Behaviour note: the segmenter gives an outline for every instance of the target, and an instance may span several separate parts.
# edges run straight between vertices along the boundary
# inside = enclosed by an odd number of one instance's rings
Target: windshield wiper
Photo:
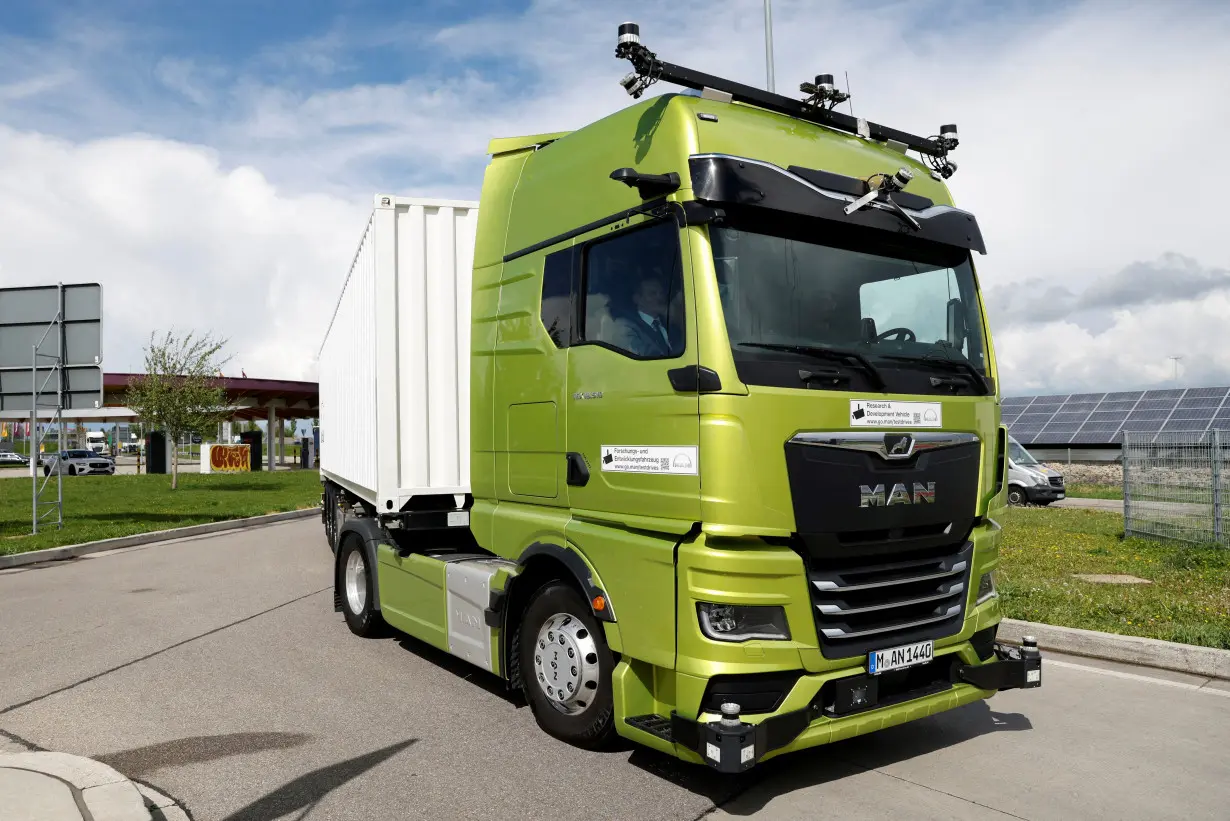
[[[886,384],[879,369],[860,353],[844,349],[779,343],[749,342],[735,343],[741,347],[752,347],[778,351],[791,352],[807,356],[841,362],[848,363],[852,360],[865,372],[876,388],[884,389]]]
[[[933,365],[953,370],[961,371],[969,375],[973,381],[982,391],[984,395],[990,395],[992,392],[988,383],[983,375],[970,363],[966,361],[933,356],[915,356],[892,354],[880,354],[883,358],[892,360],[912,362]]]

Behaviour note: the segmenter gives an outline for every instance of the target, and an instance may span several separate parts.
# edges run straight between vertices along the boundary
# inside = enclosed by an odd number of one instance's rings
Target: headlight
[[[781,606],[746,606],[700,602],[698,606],[699,623],[703,634],[712,640],[738,642],[752,639],[789,640],[790,635],[784,610]]]
[[[1040,473],[1034,473],[1033,476],[1033,481],[1035,485],[1040,486],[1044,486],[1049,485],[1049,479],[1044,475]]]
[[[982,575],[979,584],[977,595],[976,604],[980,604],[996,596],[997,592],[994,583],[993,572],[989,572]]]

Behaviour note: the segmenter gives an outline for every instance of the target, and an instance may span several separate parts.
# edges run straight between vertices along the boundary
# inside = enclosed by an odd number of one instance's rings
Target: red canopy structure
[[[219,377],[218,381],[226,392],[227,403],[235,409],[233,419],[238,420],[252,420],[267,419],[271,410],[276,411],[277,416],[283,418],[310,418],[319,416],[319,393],[318,384],[314,382],[226,377]],[[125,396],[130,380],[140,374],[104,373],[104,406],[111,408],[126,407]]]

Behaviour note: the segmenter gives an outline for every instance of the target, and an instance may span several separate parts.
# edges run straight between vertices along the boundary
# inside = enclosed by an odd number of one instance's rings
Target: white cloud
[[[1225,385],[1230,371],[1230,353],[1219,330],[1230,313],[1230,293],[1219,292],[1202,300],[1143,306],[1114,312],[1111,326],[1096,335],[1071,322],[1053,322],[1025,327],[1011,327],[995,335],[996,351],[1000,367],[1013,376],[1017,394],[1057,393],[1173,386],[1174,365],[1167,356],[1182,355],[1179,371],[1182,386]]]
[[[0,284],[9,285],[94,281],[103,283],[105,306],[105,368],[124,371],[140,366],[142,347],[153,329],[212,330],[231,339],[226,351],[236,355],[232,366],[254,376],[306,378],[344,272],[341,261],[353,254],[364,216],[363,204],[320,195],[284,195],[253,167],[224,168],[213,150],[150,137],[124,137],[78,144],[0,128]]]
[[[21,213],[20,230],[0,232],[0,283],[25,263],[43,279],[87,270],[107,282],[112,307],[130,283],[160,283],[167,292],[201,294],[199,308],[178,324],[210,318],[276,375],[300,375],[303,340],[320,336],[301,327],[330,310],[368,201],[375,191],[476,198],[490,137],[574,128],[630,102],[616,82],[628,68],[613,58],[616,24],[638,19],[644,41],[665,59],[760,86],[764,79],[760,0],[592,5],[548,0],[517,14],[489,15],[437,32],[404,20],[365,29],[340,24],[296,47],[268,48],[225,75],[203,70],[186,55],[165,55],[143,82],[175,89],[175,103],[142,107],[141,67],[125,61],[133,32],[75,29],[47,47],[0,39],[0,75],[14,78],[0,89],[0,122],[21,131],[0,132],[0,214]],[[950,183],[959,204],[978,214],[990,254],[977,260],[984,288],[1004,307],[1002,324],[992,316],[1007,391],[1149,385],[1169,379],[1169,353],[1185,354],[1191,380],[1230,383],[1230,365],[1205,341],[1219,336],[1222,319],[1203,307],[1225,297],[1216,289],[1204,302],[1188,302],[1159,275],[1157,305],[1132,304],[1096,325],[1052,311],[1050,324],[1026,326],[1014,304],[1028,279],[1074,294],[1131,266],[1178,253],[1203,269],[1230,269],[1230,252],[1216,229],[1222,215],[1215,144],[1230,128],[1230,57],[1215,45],[1230,40],[1230,16],[1217,4],[1090,3],[989,9],[982,3],[831,3],[780,0],[774,4],[777,90],[788,94],[817,72],[850,73],[858,115],[925,135],[949,120],[960,124],[959,172]],[[356,73],[359,51],[403,39],[421,54],[421,71],[398,82],[339,84]],[[280,316],[266,292],[280,275],[304,314],[260,325],[259,316]],[[255,285],[259,310],[231,308],[209,296]],[[130,315],[139,339],[165,312]],[[141,130],[156,137],[96,138]],[[39,132],[68,136],[72,142],[47,141]],[[1165,319],[1183,316],[1178,336]]]

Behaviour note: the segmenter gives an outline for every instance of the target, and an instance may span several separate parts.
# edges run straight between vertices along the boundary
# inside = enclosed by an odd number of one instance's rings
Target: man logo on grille
[[[878,484],[873,487],[866,485],[859,485],[860,502],[859,506],[863,508],[902,505],[935,504],[935,482],[912,482],[913,496],[905,483],[895,483],[886,495],[885,484]]]

